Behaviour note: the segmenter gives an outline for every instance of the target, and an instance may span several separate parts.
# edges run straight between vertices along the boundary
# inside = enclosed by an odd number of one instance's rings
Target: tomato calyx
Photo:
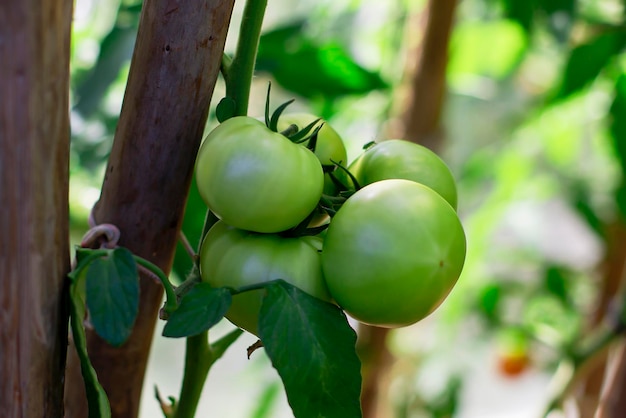
[[[331,179],[337,188],[340,192],[345,191],[349,191],[356,192],[362,188],[355,176],[345,166],[338,162],[331,160],[333,164],[333,169],[328,172]],[[345,173],[349,178],[353,185],[352,189],[348,184],[347,184],[334,175],[334,171],[337,169],[339,169]],[[324,171],[325,173],[328,171]]]
[[[313,227],[309,226],[316,215],[317,215],[322,211],[326,211],[324,207],[322,206],[320,201],[317,206],[301,223],[294,227],[288,230],[279,233],[280,237],[291,238],[295,238],[307,236],[314,236],[319,234],[328,228],[328,224],[325,224]]]
[[[304,143],[308,141],[306,147],[313,152],[315,152],[318,134],[324,124],[320,122],[322,118],[318,118],[301,129],[296,125],[292,124],[286,129],[278,133],[280,133],[294,143],[299,144]],[[293,103],[296,99],[291,99],[277,107],[270,116],[270,103],[271,83],[268,83],[268,89],[266,97],[264,120],[266,126],[273,132],[278,132],[278,122],[280,117],[288,106]]]

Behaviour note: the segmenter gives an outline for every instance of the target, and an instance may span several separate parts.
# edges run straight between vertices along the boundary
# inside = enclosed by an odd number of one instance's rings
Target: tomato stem
[[[264,15],[267,4],[267,0],[247,0],[244,8],[235,55],[232,61],[226,67],[224,65],[226,86],[226,96],[232,98],[235,102],[235,111],[234,116],[247,116],[251,84],[256,58],[261,30]]]
[[[213,344],[209,344],[208,331],[187,338],[186,344],[184,376],[179,399],[174,408],[174,413],[171,418],[194,418],[202,392],[203,387],[212,366],[238,338],[244,332],[240,329],[236,329],[222,337]]]
[[[133,254],[134,261],[139,265],[145,268],[155,275],[161,282],[165,290],[166,296],[166,301],[164,309],[166,313],[170,313],[174,311],[178,308],[178,302],[176,294],[173,286],[167,277],[159,267],[147,260]]]

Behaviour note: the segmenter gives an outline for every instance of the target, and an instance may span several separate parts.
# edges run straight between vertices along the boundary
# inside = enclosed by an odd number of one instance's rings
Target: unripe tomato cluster
[[[199,192],[208,206],[220,219],[209,231],[203,241],[200,254],[201,277],[213,286],[240,289],[279,278],[322,300],[335,303],[356,319],[364,323],[385,327],[399,327],[413,324],[433,312],[442,302],[455,284],[462,270],[466,249],[465,235],[456,211],[457,198],[455,181],[449,169],[437,155],[422,146],[402,140],[387,140],[369,147],[346,169],[346,150],[340,136],[326,123],[315,133],[316,137],[297,144],[281,133],[272,131],[261,121],[248,117],[234,117],[222,123],[207,136],[200,149],[196,167]],[[256,334],[262,291],[253,290],[235,295],[226,317],[236,325]],[[287,134],[297,132],[317,120],[312,114],[286,114],[278,119],[277,128]]]

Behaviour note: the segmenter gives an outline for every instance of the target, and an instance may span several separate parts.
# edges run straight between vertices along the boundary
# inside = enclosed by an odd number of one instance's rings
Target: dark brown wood
[[[605,358],[594,370],[584,383],[584,397],[593,401],[587,415],[595,414],[595,416],[603,418],[616,418],[622,416],[626,408],[626,349],[623,342],[614,351],[612,357]],[[626,239],[626,227],[623,218],[619,217],[605,228],[606,246],[605,256],[600,268],[602,276],[599,298],[596,308],[596,313],[593,318],[593,325],[599,325],[605,312],[611,312],[611,304],[616,296],[623,292],[626,285],[626,248],[623,244]],[[597,410],[593,410],[597,404]]]
[[[120,245],[158,265],[166,273],[170,271],[196,156],[207,118],[209,105],[219,70],[234,0],[168,1],[146,0],[143,6],[139,30],[120,118],[99,201],[94,210],[95,222],[116,224],[121,232]],[[142,278],[139,314],[130,340],[119,348],[109,346],[92,332],[88,332],[88,350],[94,366],[110,400],[113,417],[137,417],[145,370],[158,311],[162,303],[163,287],[147,278]],[[69,387],[67,403],[79,403],[81,390]],[[68,406],[68,416],[81,418],[86,416],[85,410],[77,408],[70,415]],[[73,374],[69,385],[81,385],[80,379]]]
[[[69,0],[7,0],[0,7],[0,200],[2,207],[0,216],[0,416],[5,417],[59,417],[63,415],[63,389],[68,312],[64,292],[65,277],[69,270],[68,207],[69,162],[69,65],[70,32],[73,1]]]
[[[454,14],[458,0],[429,0],[426,7],[425,20],[420,26],[423,39],[409,59],[409,69],[408,73],[410,77],[408,96],[402,106],[401,122],[396,136],[414,142],[419,143],[433,149],[437,149],[441,141],[440,122],[446,91],[446,69],[448,61],[448,45],[454,21]]]
[[[390,382],[391,368],[395,360],[387,346],[387,342],[390,329],[362,325],[359,329],[359,338],[357,347],[363,366],[362,374],[363,378],[363,382],[361,394],[361,403],[363,414],[363,418],[373,418],[393,416],[393,411],[390,404],[388,391]]]
[[[611,311],[611,305],[624,283],[624,274],[626,266],[626,247],[622,244],[626,239],[626,226],[621,219],[617,218],[613,222],[606,225],[604,229],[605,233],[606,250],[602,262],[599,267],[600,277],[598,300],[589,325],[591,329],[600,325],[605,318],[606,313]],[[599,401],[603,397],[602,414],[609,414],[612,407],[626,408],[626,405],[619,405],[622,396],[623,383],[608,386],[605,382],[605,371],[612,366],[607,363],[607,356],[600,360],[596,362],[595,366],[581,383],[580,393],[576,396],[582,416],[593,416]],[[618,382],[626,377],[617,375],[611,378],[613,382]],[[624,350],[621,350],[619,355],[624,355]],[[622,359],[617,361],[624,363],[626,360]]]

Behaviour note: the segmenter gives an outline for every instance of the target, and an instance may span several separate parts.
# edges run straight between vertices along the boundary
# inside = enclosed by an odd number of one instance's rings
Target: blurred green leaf
[[[526,31],[530,31],[533,25],[537,0],[527,0],[523,1],[515,0],[502,0],[505,11],[505,16],[510,19],[515,21],[521,25]]]
[[[226,288],[213,288],[207,283],[200,283],[196,285],[181,299],[179,307],[171,314],[163,330],[163,336],[173,338],[181,338],[196,335],[211,328],[221,320],[229,308],[232,300],[230,291]]]
[[[621,172],[622,178],[620,184],[615,192],[615,199],[618,207],[623,217],[626,217],[626,116],[626,74],[621,74],[616,81],[614,89],[614,98],[609,112],[610,116],[610,124],[609,129],[614,150],[621,166]]]
[[[461,376],[453,375],[447,383],[444,390],[433,399],[428,400],[424,407],[430,414],[431,418],[449,418],[454,416],[458,409],[463,381]]]
[[[579,215],[585,220],[587,225],[597,234],[601,237],[603,237],[605,233],[602,220],[594,208],[591,204],[591,197],[589,191],[581,185],[574,185],[572,205]]]
[[[488,22],[468,22],[460,23],[454,31],[450,46],[451,55],[448,67],[448,74],[454,84],[468,75],[479,75],[502,79],[511,73],[521,61],[527,47],[527,37],[523,28],[516,22],[509,20],[500,20]]]
[[[576,0],[536,0],[538,9],[545,13],[547,19],[548,27],[558,40],[562,42],[567,41],[569,34],[575,15]],[[514,2],[517,0],[509,0]]]
[[[78,80],[75,92],[77,99],[75,110],[85,117],[92,115],[99,107],[110,86],[116,79],[122,67],[131,60],[134,47],[141,8],[140,4],[126,6],[122,4],[118,12],[116,23],[100,44],[100,51],[96,62],[92,69]]]
[[[96,258],[88,265],[86,272],[86,299],[91,321],[97,334],[113,346],[121,346],[130,335],[138,311],[139,301],[139,278],[136,264],[131,252],[124,248],[115,248],[109,256]]]
[[[545,294],[535,296],[527,302],[523,316],[523,325],[533,335],[540,340],[556,348],[562,348],[572,343],[578,337],[581,327],[581,318],[579,313],[574,309],[569,308],[558,298],[553,295]]]
[[[614,98],[609,112],[610,118],[610,132],[613,145],[617,156],[622,168],[622,174],[626,176],[626,74],[620,75],[615,83],[614,92]]]
[[[256,71],[270,73],[282,87],[299,95],[309,98],[324,97],[332,100],[341,96],[353,94],[362,94],[374,90],[388,87],[378,73],[367,70],[356,63],[352,58],[338,43],[330,41],[320,43],[310,38],[305,34],[303,21],[276,29],[261,35],[257,58]]]
[[[263,301],[260,313],[259,331],[262,342],[268,355],[283,381],[289,403],[296,418],[356,418],[361,417],[360,400],[361,382],[360,363],[355,350],[356,334],[350,326],[344,313],[337,306],[320,300],[281,280],[270,284],[266,288],[267,293]]]
[[[491,321],[496,323],[499,318],[499,307],[502,296],[502,289],[499,283],[489,283],[480,290],[479,299],[479,303],[480,311]]]
[[[599,34],[586,42],[575,47],[571,50],[564,69],[561,83],[554,99],[559,100],[566,98],[582,89],[595,80],[600,73],[610,61],[612,57],[621,51],[625,45],[626,37],[623,33],[608,31]]]
[[[556,266],[551,266],[546,270],[545,277],[545,286],[549,293],[555,296],[565,304],[569,303],[568,284],[568,279],[566,273],[563,269]]]
[[[509,19],[513,20],[520,24],[528,33],[539,23],[542,22],[538,17],[544,17],[549,30],[561,41],[565,41],[570,30],[574,18],[575,6],[576,0],[501,0],[504,11],[504,15]]]
[[[253,418],[270,418],[273,416],[275,404],[282,389],[282,386],[278,383],[271,383],[273,384],[266,385],[262,391],[258,399],[254,408],[254,412],[250,416]]]

